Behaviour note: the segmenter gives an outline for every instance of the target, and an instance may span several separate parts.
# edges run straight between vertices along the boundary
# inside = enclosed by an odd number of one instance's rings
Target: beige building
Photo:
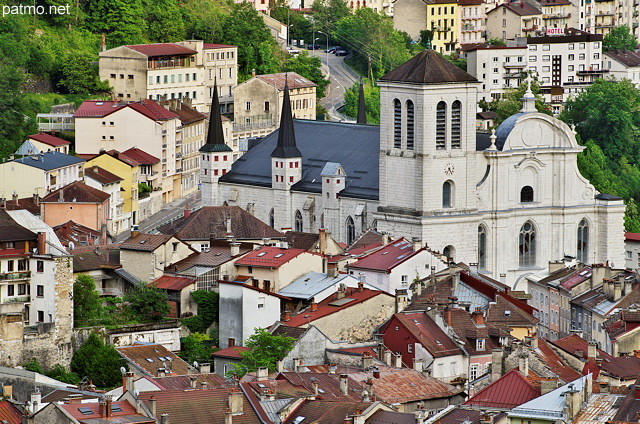
[[[542,11],[525,1],[501,4],[487,13],[486,26],[488,34],[486,38],[513,39],[516,37],[526,37],[532,34],[542,26]]]
[[[99,53],[100,80],[107,80],[112,87],[112,93],[120,100],[139,101],[143,99],[164,100],[189,98],[192,102],[192,107],[200,111],[206,111],[211,103],[211,94],[214,80],[218,79],[218,85],[221,92],[221,102],[224,112],[230,112],[232,108],[232,89],[237,83],[237,47],[204,43],[200,40],[190,40],[179,43],[171,43],[119,46]]]
[[[458,40],[460,44],[479,43],[486,41],[484,36],[486,28],[485,26],[486,14],[486,3],[482,0],[459,0],[458,4],[459,6],[460,20]]]
[[[294,72],[255,76],[237,86],[234,90],[234,97],[236,101],[234,112],[233,135],[234,139],[245,139],[256,136],[266,136],[279,127],[285,84],[288,83],[292,112],[295,118],[315,120],[316,112],[316,84]]]
[[[142,234],[134,230],[129,238],[120,245],[120,258],[123,269],[141,281],[146,282],[154,281],[165,274],[163,269],[187,257],[195,251],[185,243],[173,236],[163,235]]]

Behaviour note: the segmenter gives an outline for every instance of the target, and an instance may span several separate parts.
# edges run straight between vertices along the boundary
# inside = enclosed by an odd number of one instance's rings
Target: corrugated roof
[[[56,190],[50,193],[41,199],[41,203],[96,203],[101,204],[106,202],[111,196],[107,193],[89,186],[82,182],[77,181]]]
[[[331,277],[324,273],[310,272],[292,282],[278,292],[278,294],[298,299],[310,300],[319,293],[337,284],[346,279],[353,280],[354,285],[356,285],[357,279],[347,274],[341,274],[335,277]]]
[[[551,420],[553,421],[565,419],[566,417],[565,409],[566,405],[564,393],[571,389],[581,391],[588,380],[588,376],[584,376],[557,389],[538,397],[512,409],[508,417],[519,417],[533,419]]]
[[[46,246],[46,253],[54,255],[67,255],[68,253],[65,248],[60,242],[55,234],[54,230],[40,219],[36,217],[26,210],[17,210],[13,211],[7,211],[10,217],[21,226],[34,233],[46,233],[46,237],[47,241]]]
[[[30,135],[26,138],[35,140],[53,147],[57,147],[72,144],[68,141],[55,136],[45,133],[36,134]]]
[[[7,162],[19,163],[47,171],[56,169],[85,162],[84,160],[78,157],[69,155],[55,151],[50,151],[31,156],[27,156]]]
[[[535,387],[529,380],[522,375],[518,369],[513,369],[502,376],[497,380],[484,388],[478,392],[463,404],[468,405],[486,408],[510,409],[529,401],[541,395],[540,389]]]
[[[302,179],[291,187],[292,191],[322,193],[321,172],[327,162],[341,162],[346,174],[346,186],[338,196],[378,200],[379,182],[379,142],[380,130],[379,126],[315,121],[293,120],[296,137],[296,145],[302,154]],[[219,182],[271,187],[271,169],[272,163],[271,154],[276,146],[279,130],[276,130],[235,161],[230,172],[220,178]],[[349,158],[348,162],[343,160]]]
[[[149,57],[168,56],[180,56],[197,54],[197,51],[188,48],[175,43],[156,43],[158,44],[128,45],[126,47],[144,54]]]
[[[154,286],[157,288],[167,290],[174,290],[179,291],[191,285],[195,284],[195,278],[182,277],[178,277],[172,276],[164,275],[149,283],[149,286]]]
[[[477,79],[442,57],[433,50],[424,50],[406,62],[382,77],[380,81],[426,84],[459,83],[472,82],[478,83]]]
[[[593,393],[589,398],[585,406],[581,408],[580,413],[572,420],[573,424],[598,424],[608,422],[613,418],[623,400],[624,396],[615,394],[597,394]]]

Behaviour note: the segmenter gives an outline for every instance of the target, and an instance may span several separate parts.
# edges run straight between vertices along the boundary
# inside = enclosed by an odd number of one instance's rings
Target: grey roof
[[[46,252],[41,252],[56,256],[67,256],[68,253],[51,227],[35,216],[30,212],[26,210],[5,211],[19,225],[28,230],[34,233],[46,233]]]
[[[278,292],[279,295],[301,299],[310,300],[319,293],[347,278],[353,278],[355,277],[345,274],[341,274],[336,277],[330,277],[323,273],[314,272],[310,272],[289,284]]]
[[[281,409],[296,399],[292,398],[287,398],[285,399],[278,399],[270,401],[259,401],[260,405],[269,418],[273,423],[279,423],[280,419],[278,413]]]
[[[548,393],[523,404],[511,410],[509,417],[535,418],[545,420],[552,420],[565,419],[566,415],[564,411],[566,404],[566,398],[564,394],[570,390],[570,384],[574,390],[582,391],[588,380],[588,375],[580,378]]]
[[[278,139],[276,147],[270,157],[281,158],[296,158],[302,156],[296,145],[296,141],[291,104],[286,73],[285,76],[285,83],[280,124],[278,135]]]
[[[474,310],[478,307],[484,309],[494,300],[490,298],[471,288],[461,281],[457,286],[457,287],[453,295],[458,298],[458,302],[462,304],[470,304],[470,310]]]
[[[338,172],[338,171],[341,166],[339,163],[329,162],[327,162],[321,172],[321,176],[335,176]]]
[[[327,162],[340,162],[346,174],[346,186],[340,196],[377,200],[379,193],[379,148],[380,126],[300,120],[294,120],[297,147],[302,154],[302,180],[292,186],[291,190],[314,193],[322,193],[321,172]],[[220,182],[251,185],[271,188],[271,152],[275,149],[279,130],[276,130],[242,156],[233,164],[230,172],[220,178]]]
[[[600,193],[595,196],[596,199],[601,200],[612,201],[616,201],[623,200],[622,198],[614,195],[604,193]]]
[[[13,160],[12,162],[22,163],[26,165],[47,171],[65,167],[71,165],[85,162],[85,160],[80,158],[55,151],[49,151],[38,155],[25,157]]]
[[[19,148],[15,153],[17,155],[25,156],[31,154],[39,154],[40,150],[29,140],[25,140]]]
[[[133,284],[137,284],[141,282],[139,279],[123,269],[124,268],[117,268],[119,269],[115,269],[115,273],[117,274],[127,281]]]
[[[518,119],[526,113],[521,112],[513,115],[504,120],[499,126],[496,131],[496,146],[498,150],[502,150],[507,139],[511,132],[515,126]]]

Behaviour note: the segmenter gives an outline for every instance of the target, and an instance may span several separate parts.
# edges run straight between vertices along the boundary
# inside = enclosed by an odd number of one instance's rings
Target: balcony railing
[[[25,280],[31,278],[31,271],[17,271],[19,272],[0,273],[0,281],[4,281]]]
[[[526,67],[526,63],[524,62],[504,62],[503,65],[504,68],[524,68]]]
[[[257,129],[269,128],[274,126],[274,122],[271,120],[261,120],[261,121],[242,124],[233,124],[233,131],[246,131],[250,130]]]
[[[600,74],[607,73],[611,70],[607,69],[602,69],[594,70],[590,69],[588,70],[578,70],[576,73],[576,75],[595,75]]]

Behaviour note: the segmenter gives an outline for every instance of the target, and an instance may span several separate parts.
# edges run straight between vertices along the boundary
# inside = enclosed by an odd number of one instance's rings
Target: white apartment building
[[[640,89],[640,53],[629,51],[612,51],[604,53],[604,68],[609,71],[609,75],[616,78],[616,80],[627,79],[631,80]]]
[[[216,78],[221,92],[221,107],[225,113],[232,110],[232,88],[237,84],[237,47],[204,43],[200,40],[188,40],[180,43],[169,43],[121,46],[99,53],[100,80],[107,80],[112,87],[112,92],[118,100],[137,101],[148,99],[157,101],[176,99],[191,99],[192,107],[199,111],[207,111],[211,103],[211,89]]]
[[[517,88],[524,77],[524,72],[527,66],[527,46],[515,47],[489,46],[487,47],[477,47],[466,52],[468,72],[482,82],[478,92],[478,100],[483,100],[489,102],[500,98],[507,88]]]

